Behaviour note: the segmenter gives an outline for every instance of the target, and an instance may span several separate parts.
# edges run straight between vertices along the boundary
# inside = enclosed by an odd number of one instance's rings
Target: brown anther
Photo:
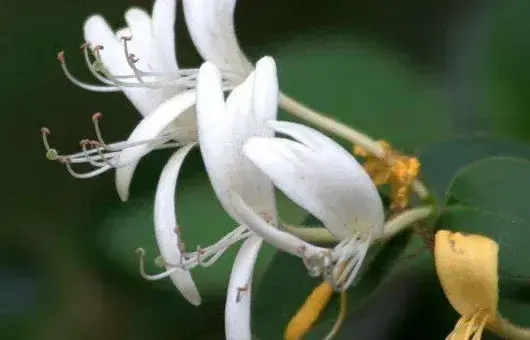
[[[304,255],[305,251],[306,253],[307,248],[306,246],[302,244],[303,245],[298,246],[297,251],[302,255]]]
[[[80,45],[80,49],[89,49],[91,46],[92,45],[88,42],[86,42]]]
[[[181,227],[177,225],[174,229],[174,231],[176,234],[180,234],[181,230]]]
[[[124,41],[131,41],[132,39],[132,37],[130,36],[121,36],[120,39]]]
[[[50,135],[51,133],[51,132],[48,128],[44,127],[43,127],[41,129],[40,128],[41,134],[46,135]]]
[[[202,255],[206,252],[205,251],[204,249],[200,249],[200,248],[196,251],[198,251],[198,254]]]
[[[104,46],[102,45],[96,45],[93,47],[93,51],[96,52],[104,49]]]
[[[266,212],[261,212],[260,215],[267,223],[269,223],[273,220],[272,215]]]
[[[56,160],[62,164],[67,164],[71,163],[71,161],[69,157],[65,156],[61,156],[57,158],[58,159]]]
[[[64,51],[60,51],[59,53],[58,51],[57,58],[60,63],[64,63],[65,61],[65,55]]]
[[[101,147],[101,143],[99,141],[93,140],[88,140],[88,144],[91,146],[96,147]]]
[[[244,292],[248,291],[248,285],[246,285],[242,287],[237,287],[236,303],[239,303],[241,299],[241,294]]]
[[[97,112],[93,114],[92,117],[92,121],[94,121],[94,122],[103,118],[103,114],[101,112]]]
[[[85,145],[89,144],[90,140],[86,139],[83,139],[79,141],[79,143],[81,146],[85,146]]]
[[[130,54],[129,55],[129,59],[134,63],[138,62],[139,60],[139,58],[135,56],[136,55],[132,53]]]

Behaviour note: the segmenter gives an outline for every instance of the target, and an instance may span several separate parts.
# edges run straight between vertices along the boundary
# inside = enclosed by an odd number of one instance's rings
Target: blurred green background
[[[162,151],[143,160],[134,179],[130,202],[121,204],[115,191],[111,172],[88,181],[71,178],[62,166],[45,160],[39,130],[43,125],[52,129],[51,141],[60,151],[76,152],[79,140],[93,135],[91,115],[98,110],[104,113],[103,129],[107,140],[124,140],[141,117],[121,94],[89,93],[70,84],[62,74],[56,59],[57,51],[65,49],[72,71],[89,81],[78,47],[82,42],[82,25],[88,14],[101,13],[117,28],[123,25],[122,13],[131,6],[140,6],[150,11],[151,1],[143,0],[68,0],[27,1],[0,0],[1,65],[0,70],[0,101],[6,130],[1,134],[4,157],[1,169],[3,225],[0,236],[0,339],[223,339],[223,297],[235,248],[211,269],[197,269],[195,276],[205,301],[199,309],[185,303],[168,282],[146,282],[139,277],[134,249],[143,245],[151,258],[157,255],[153,236],[152,205],[157,178],[169,153]],[[300,100],[378,138],[386,138],[407,152],[420,152],[433,143],[460,136],[487,135],[520,140],[530,140],[529,90],[530,80],[530,1],[520,0],[507,3],[491,1],[387,1],[239,0],[236,11],[236,28],[243,48],[254,59],[269,54],[277,59],[281,89]],[[356,315],[345,327],[365,339],[385,339],[404,338],[414,333],[426,310],[444,301],[437,287],[434,293],[416,271],[404,271]],[[184,237],[190,245],[213,241],[234,226],[218,204],[203,172],[198,152],[186,162],[179,191],[179,221],[184,227]],[[201,60],[190,42],[180,8],[177,21],[177,47],[180,66],[197,66]],[[282,217],[294,223],[301,222],[306,214],[282,198]],[[260,258],[258,275],[262,275],[274,255],[269,248]],[[449,322],[439,322],[436,338],[444,338],[456,319],[455,314]]]

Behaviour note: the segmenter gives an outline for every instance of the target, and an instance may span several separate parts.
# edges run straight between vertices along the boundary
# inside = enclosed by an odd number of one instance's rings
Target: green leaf
[[[319,33],[311,32],[296,36],[287,44],[283,43],[264,47],[276,60],[278,65],[280,86],[285,93],[320,111],[378,139],[386,139],[399,148],[411,152],[429,143],[449,137],[453,130],[440,87],[436,79],[430,78],[413,67],[405,57],[343,32],[331,32]],[[291,115],[283,115],[284,118],[293,119]]]
[[[530,158],[530,145],[514,141],[475,136],[476,137],[470,137],[454,139],[433,144],[420,152],[419,156],[422,166],[422,178],[435,193],[439,201],[443,203],[445,195],[447,191],[451,181],[460,169],[482,159],[492,156],[511,156],[526,157]]]
[[[530,2],[523,0],[512,1],[492,4],[483,19],[485,26],[481,31],[481,35],[474,40],[480,42],[469,57],[469,62],[472,69],[470,87],[478,95],[472,96],[476,101],[477,111],[486,114],[491,120],[490,129],[499,134],[530,140],[530,131],[528,127],[530,123],[530,117],[528,113],[530,106],[528,91],[530,84],[530,66],[527,61],[530,57],[530,23],[526,14],[530,11]]]

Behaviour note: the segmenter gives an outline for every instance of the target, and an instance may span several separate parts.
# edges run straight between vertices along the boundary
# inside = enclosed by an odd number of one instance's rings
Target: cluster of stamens
[[[359,233],[347,238],[328,251],[307,255],[305,246],[299,247],[299,252],[304,264],[308,270],[310,276],[317,277],[322,276],[337,291],[346,291],[355,279],[362,264],[370,243],[370,237],[365,234]]]
[[[65,75],[71,82],[80,87],[91,91],[102,92],[109,92],[120,91],[124,88],[133,88],[156,89],[168,87],[183,89],[196,88],[198,68],[182,69],[160,72],[141,70],[137,66],[139,59],[135,54],[130,52],[129,43],[133,38],[129,36],[125,36],[121,38],[123,45],[123,51],[126,62],[131,71],[130,74],[117,75],[110,72],[103,62],[101,56],[101,51],[105,49],[103,45],[92,45],[89,43],[82,44],[80,48],[83,52],[85,62],[88,69],[93,76],[104,84],[103,85],[86,83],[76,78],[70,71],[67,66],[64,50],[58,53],[57,58]],[[241,81],[241,75],[228,71],[222,71],[223,87],[228,90],[232,88]]]
[[[44,146],[46,150],[46,157],[50,160],[64,164],[69,173],[76,178],[84,179],[97,176],[111,169],[126,166],[132,162],[122,164],[119,160],[119,156],[122,150],[134,147],[148,144],[153,149],[158,149],[175,148],[182,145],[177,142],[169,142],[173,137],[180,132],[185,132],[186,128],[176,128],[168,131],[158,137],[152,139],[134,142],[116,142],[108,144],[103,139],[99,122],[103,116],[101,113],[95,113],[92,117],[92,121],[95,129],[96,139],[84,139],[79,142],[82,151],[80,152],[66,155],[60,154],[57,149],[51,147],[48,138],[51,133],[49,129],[45,127],[41,128],[41,133]],[[79,172],[74,169],[73,164],[90,164],[95,169],[85,172]]]
[[[190,252],[181,251],[185,249],[182,243],[178,246],[181,250],[179,263],[168,263],[160,256],[155,259],[155,264],[161,267],[165,267],[167,270],[159,274],[147,274],[145,270],[145,250],[138,247],[137,252],[140,256],[140,272],[143,278],[150,280],[158,280],[169,276],[177,270],[179,269],[190,270],[196,267],[208,267],[215,263],[225,252],[229,247],[238,242],[251,236],[254,233],[245,226],[239,226],[212,245],[205,247],[198,246],[196,251]]]

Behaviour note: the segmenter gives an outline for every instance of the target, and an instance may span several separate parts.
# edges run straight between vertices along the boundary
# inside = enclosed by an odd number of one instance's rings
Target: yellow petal
[[[498,254],[499,248],[496,242],[484,236],[466,234],[444,230],[439,230],[435,237],[435,247],[434,252],[436,268],[442,287],[450,303],[459,314],[467,318],[473,318],[478,313],[483,313],[494,319],[498,305]]]

